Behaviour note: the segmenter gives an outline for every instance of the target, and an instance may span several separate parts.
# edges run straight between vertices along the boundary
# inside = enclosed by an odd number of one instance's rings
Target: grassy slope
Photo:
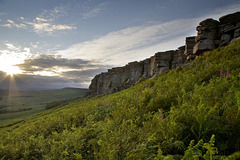
[[[240,41],[236,41],[226,47],[217,49],[210,53],[196,60],[186,67],[168,72],[153,79],[147,80],[121,92],[101,97],[95,97],[87,100],[77,101],[73,102],[65,107],[52,109],[30,117],[10,126],[5,126],[0,129],[0,157],[15,159],[103,159],[162,159],[166,158],[171,159],[187,159],[200,158],[209,159],[213,158],[218,159],[224,159],[226,155],[234,154],[227,159],[233,159],[239,156],[240,146],[240,113]],[[228,69],[230,77],[226,77]],[[225,73],[221,76],[220,71]]]
[[[31,115],[31,114],[40,112],[44,110],[47,103],[54,101],[64,100],[69,99],[73,99],[79,97],[81,97],[85,95],[87,91],[86,89],[65,88],[63,89],[53,90],[33,91],[14,91],[10,92],[2,90],[0,91],[3,95],[2,94],[2,98],[0,101],[0,111],[3,110],[9,109],[10,110],[15,110],[19,109],[32,108],[32,110],[21,112],[12,113],[0,114],[0,124],[8,120],[19,118],[23,118],[23,117]],[[2,109],[1,106],[6,106]]]

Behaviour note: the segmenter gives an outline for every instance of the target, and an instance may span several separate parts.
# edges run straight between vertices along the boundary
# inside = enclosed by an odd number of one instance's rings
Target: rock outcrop
[[[240,37],[240,12],[235,13],[224,16],[219,19],[219,21],[211,19],[207,19],[199,23],[199,26],[195,29],[198,31],[195,39],[195,43],[196,43],[193,50],[193,54],[197,56],[202,55],[205,51],[210,51],[218,47],[227,45],[229,42],[239,37]]]
[[[194,54],[199,56],[200,55],[204,52],[206,51],[210,51],[216,48],[216,42],[215,42],[218,38],[218,28],[219,22],[215,20],[211,19],[207,19],[199,23],[201,25],[196,28],[197,32],[198,31],[195,41],[196,43],[193,49],[193,52]]]
[[[186,37],[186,41],[185,46],[180,47],[176,50],[172,50],[164,52],[158,52],[153,56],[149,58],[139,62],[132,62],[126,65],[126,66],[109,69],[108,72],[102,73],[95,76],[92,80],[89,88],[90,90],[88,94],[90,96],[113,93],[124,89],[128,88],[133,85],[144,79],[152,77],[166,72],[172,69],[182,66],[185,62],[190,61],[201,55],[206,51],[210,51],[218,47],[226,45],[231,41],[235,39],[240,37],[240,12],[236,12],[222,17],[218,21],[210,18],[200,22],[196,29],[197,31],[197,36]]]
[[[186,61],[184,53],[185,46],[181,47],[178,48],[180,49],[163,52],[159,52],[157,53],[153,56],[149,58],[139,62],[132,62],[126,65],[126,66],[109,69],[108,72],[102,73],[98,75],[95,76],[92,80],[89,88],[90,90],[89,95],[94,96],[92,95],[96,95],[112,93],[128,88],[133,85],[140,80],[143,79],[152,77],[156,75],[164,73],[170,70],[170,69],[174,69],[180,66]]]

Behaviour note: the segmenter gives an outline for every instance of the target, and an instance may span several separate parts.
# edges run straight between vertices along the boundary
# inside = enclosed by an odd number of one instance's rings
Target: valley
[[[89,89],[68,88],[64,88],[62,89],[53,90],[31,91],[20,91],[14,90],[10,91],[6,90],[0,90],[0,124],[6,121],[18,118],[22,118],[29,115],[40,112],[45,110],[46,105],[55,101],[71,100],[85,96],[85,95],[88,90]]]

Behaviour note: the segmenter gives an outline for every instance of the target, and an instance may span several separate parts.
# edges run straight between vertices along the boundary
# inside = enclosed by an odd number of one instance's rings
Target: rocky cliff
[[[130,87],[131,86],[146,78],[150,78],[157,75],[182,66],[185,62],[190,61],[203,54],[207,51],[210,51],[218,47],[226,45],[231,41],[235,39],[240,37],[240,12],[236,12],[222,17],[218,21],[210,18],[200,22],[196,29],[197,31],[197,36],[186,37],[185,46],[180,47],[176,50],[172,50],[163,52],[158,52],[153,56],[149,58],[139,62],[132,62],[126,65],[126,66],[109,69],[108,72],[102,73],[97,75],[93,78],[89,87],[90,91],[89,91],[88,95],[93,96],[103,94],[113,93]]]
[[[157,53],[153,56],[149,58],[139,62],[132,62],[126,65],[126,66],[109,69],[108,72],[97,75],[93,78],[89,88],[90,90],[90,95],[95,95],[111,93],[119,91],[123,89],[128,88],[133,85],[141,79],[153,77],[155,75],[161,74],[170,70],[170,69],[174,69],[180,66],[186,61],[184,53],[185,47],[181,47],[179,48],[180,49],[163,52],[159,52]]]

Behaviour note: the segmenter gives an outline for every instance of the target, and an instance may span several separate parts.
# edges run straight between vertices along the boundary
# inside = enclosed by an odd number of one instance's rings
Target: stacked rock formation
[[[90,96],[112,93],[128,88],[143,79],[152,77],[156,75],[164,73],[172,69],[178,68],[183,65],[186,61],[190,61],[194,59],[198,56],[203,55],[205,51],[210,51],[218,47],[226,45],[231,41],[236,39],[240,37],[240,12],[236,12],[222,17],[218,21],[210,18],[200,22],[196,29],[197,31],[197,36],[187,37],[186,40],[185,46],[181,47],[180,46],[177,50],[173,50],[164,52],[158,52],[153,56],[145,60],[138,62],[132,62],[126,65],[126,66],[109,69],[108,72],[97,75],[93,78],[89,88],[90,90],[88,94]]]
[[[196,56],[202,55],[205,51],[210,51],[218,47],[226,45],[231,41],[239,37],[240,37],[240,12],[236,12],[236,13],[231,14],[221,17],[218,21],[211,19],[207,19],[199,23],[199,26],[196,28],[198,32],[196,37],[195,39],[195,43],[196,43],[193,50],[193,54],[198,55]]]
[[[195,40],[196,43],[193,49],[193,54],[198,55],[200,55],[206,51],[210,51],[216,48],[216,42],[215,42],[218,38],[218,28],[219,22],[215,20],[211,19],[207,19],[199,23],[201,25],[196,28],[198,32],[196,37]]]

